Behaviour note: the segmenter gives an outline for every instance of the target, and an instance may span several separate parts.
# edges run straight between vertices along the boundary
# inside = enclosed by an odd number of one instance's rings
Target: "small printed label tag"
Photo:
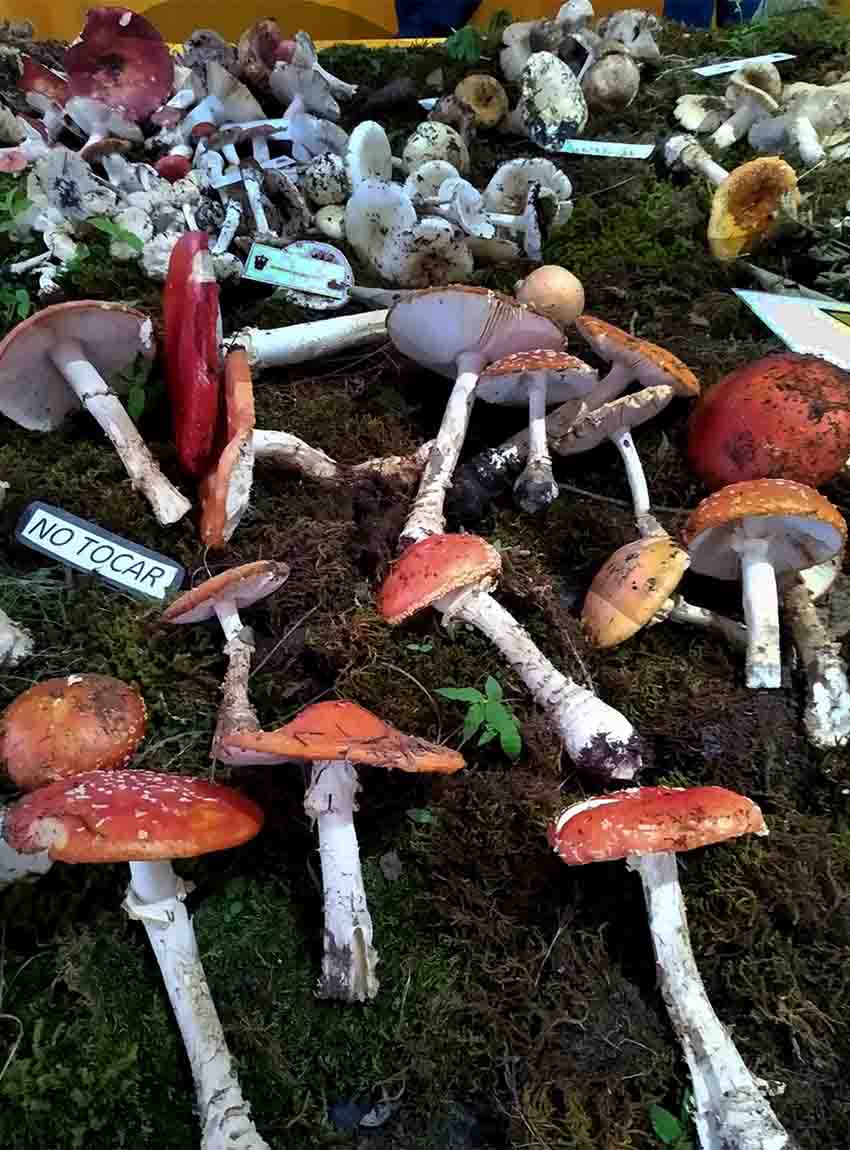
[[[242,277],[275,286],[313,294],[333,299],[342,299],[347,297],[344,268],[327,260],[315,259],[294,254],[289,251],[260,243],[254,243],[250,250]]]
[[[627,159],[647,159],[651,157],[655,149],[655,144],[626,143],[588,140],[576,138],[565,141],[558,149],[547,149],[566,154],[581,155]]]
[[[732,290],[790,350],[798,354],[817,356],[834,364],[845,371],[850,371],[850,304],[831,302],[739,289]]]
[[[15,536],[19,542],[72,568],[99,576],[106,582],[122,590],[151,599],[163,601],[169,591],[176,590],[182,585],[185,573],[183,567],[167,557],[124,539],[70,513],[42,502],[33,502],[25,508],[16,527]]]
[[[775,63],[796,58],[794,54],[778,52],[770,54],[721,62],[716,64],[693,68],[691,71],[696,74],[707,78],[733,72],[744,66],[759,63]]]

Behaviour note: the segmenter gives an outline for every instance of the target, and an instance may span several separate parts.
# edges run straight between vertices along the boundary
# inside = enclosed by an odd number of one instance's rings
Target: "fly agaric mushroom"
[[[158,522],[168,526],[183,517],[191,505],[163,475],[114,391],[121,386],[120,373],[131,367],[139,355],[152,359],[154,347],[150,320],[140,312],[121,304],[84,300],[48,306],[17,325],[0,344],[0,412],[27,430],[48,431],[57,429],[70,412],[82,406],[92,415],[114,446],[133,484],[148,498]],[[20,387],[21,378],[27,379],[27,388]]]
[[[128,762],[144,737],[146,718],[145,704],[141,696],[122,681],[107,676],[86,674],[41,681],[15,698],[0,716],[0,768],[18,788],[28,791],[87,772],[120,768]],[[3,841],[3,813],[0,809],[0,889],[18,880],[43,874],[50,868],[51,860],[43,851],[37,855],[20,853]]]
[[[97,100],[114,109],[120,109],[134,122],[142,121],[163,104],[171,93],[174,81],[174,65],[168,47],[154,26],[142,17],[126,9],[101,7],[89,9],[81,36],[68,49],[65,56],[69,95]]]
[[[525,278],[517,282],[514,288],[515,298],[530,307],[539,314],[551,319],[563,329],[571,327],[584,310],[585,296],[583,285],[570,271],[558,265],[544,265],[534,270]]]
[[[642,387],[671,386],[679,396],[694,397],[700,394],[699,381],[686,365],[670,352],[648,341],[640,339],[607,322],[587,313],[575,319],[576,328],[595,353],[611,365],[610,371],[601,381],[594,395],[597,405],[618,397],[631,382],[638,382]]]
[[[708,487],[715,489],[731,483],[764,478],[785,478],[817,487],[833,478],[844,466],[850,452],[850,374],[819,357],[785,351],[740,365],[709,389],[698,402],[689,421],[687,455],[692,469]]]
[[[574,356],[548,349],[513,353],[491,363],[482,372],[475,393],[484,402],[506,405],[527,405],[529,414],[529,450],[526,466],[514,485],[515,502],[524,510],[532,514],[542,510],[557,498],[558,487],[553,478],[545,424],[547,404],[575,401],[576,414],[581,410],[581,397],[592,391],[599,380],[596,371]]]
[[[412,772],[453,773],[465,765],[460,753],[401,733],[367,710],[350,701],[333,701],[310,705],[278,731],[234,732],[221,743],[221,759],[232,764],[271,764],[289,761],[312,764],[312,775],[305,799],[305,811],[317,824],[324,896],[324,943],[322,971],[317,990],[320,997],[361,1003],[375,997],[379,984],[374,972],[379,959],[373,944],[373,927],[363,882],[354,818],[360,786],[356,768],[360,765],[372,765]]]
[[[377,610],[388,623],[395,626],[429,606],[441,613],[444,623],[467,623],[487,636],[525,684],[536,701],[549,716],[578,772],[606,781],[635,779],[641,767],[640,740],[627,718],[555,668],[516,621],[489,592],[495,585],[501,570],[501,556],[497,550],[481,538],[471,535],[435,534],[409,547],[396,562],[378,593]]]
[[[248,505],[253,481],[255,408],[250,366],[244,349],[233,347],[226,355],[224,369],[225,414],[224,421],[224,443],[214,467],[203,479],[199,489],[201,509],[200,536],[206,548],[222,549],[232,536]]]
[[[155,955],[188,1056],[194,1082],[204,1150],[271,1150],[252,1124],[249,1105],[243,1098],[202,965],[193,926],[183,902],[189,888],[173,871],[171,859],[195,857],[244,844],[260,832],[264,818],[258,805],[231,788],[203,780],[141,770],[128,770],[106,773],[97,771],[48,785],[16,802],[8,811],[4,832],[10,845],[24,854],[46,850],[52,860],[73,863],[129,863],[131,880],[123,906],[129,916],[143,923]]]
[[[476,126],[485,129],[495,128],[509,112],[509,102],[505,90],[496,78],[487,74],[473,73],[465,77],[454,89],[454,95],[471,109],[474,115]]]
[[[228,667],[222,687],[222,698],[212,745],[212,758],[216,757],[218,744],[225,735],[234,730],[256,730],[259,724],[247,691],[251,657],[254,650],[253,634],[250,628],[243,626],[239,611],[273,594],[288,579],[289,567],[284,562],[261,560],[226,570],[184,593],[171,602],[161,616],[162,622],[170,624],[189,624],[217,618],[224,634],[225,642],[224,652],[228,659]]]
[[[694,1095],[694,1118],[702,1150],[791,1150],[792,1144],[709,1001],[693,956],[675,854],[752,833],[761,836],[768,834],[760,809],[749,799],[720,787],[673,788],[644,786],[582,801],[564,810],[549,828],[549,841],[556,853],[570,866],[625,858],[628,869],[638,872],[643,888],[661,993],[688,1063]]]
[[[426,289],[393,305],[387,316],[387,330],[395,347],[409,358],[455,381],[410,514],[402,532],[402,546],[443,530],[444,524],[443,503],[463,444],[479,375],[487,364],[513,352],[547,349],[560,350],[564,336],[555,324],[508,297],[483,289],[456,285],[451,287]]]
[[[588,110],[581,84],[570,68],[551,52],[536,52],[531,55],[522,73],[518,112],[526,135],[532,142],[545,150],[558,150],[565,141],[581,134],[587,124]]]
[[[746,686],[753,688],[777,688],[781,686],[777,577],[824,563],[844,549],[848,528],[839,511],[821,494],[807,485],[780,479],[764,479],[728,485],[703,500],[688,519],[683,536],[694,572],[726,580],[742,579],[743,605],[748,634]]]

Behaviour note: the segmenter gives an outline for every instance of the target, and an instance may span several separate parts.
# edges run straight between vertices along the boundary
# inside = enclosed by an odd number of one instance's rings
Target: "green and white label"
[[[566,154],[629,159],[638,159],[645,160],[651,157],[655,149],[655,144],[645,144],[587,140],[576,138],[564,142],[558,149],[547,149]]]
[[[251,247],[242,277],[282,288],[308,293],[332,299],[344,299],[347,295],[344,268],[338,264],[325,260],[296,255],[287,250],[260,243],[254,243]]]
[[[19,542],[76,570],[95,575],[117,588],[144,597],[162,601],[170,591],[178,589],[182,584],[185,573],[183,567],[167,557],[124,539],[70,513],[42,502],[33,502],[26,507],[16,527],[15,536]]]

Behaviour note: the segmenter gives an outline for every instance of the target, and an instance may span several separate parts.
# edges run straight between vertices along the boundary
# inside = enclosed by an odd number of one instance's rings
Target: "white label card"
[[[347,295],[344,267],[326,260],[302,256],[264,244],[255,242],[251,247],[243,274],[244,278],[276,286],[314,294],[331,299],[345,299]]]
[[[763,292],[734,289],[735,293],[774,333],[790,350],[798,354],[818,356],[850,372],[850,304],[835,303]]]
[[[558,149],[546,149],[565,154],[644,160],[651,157],[655,149],[655,144],[644,144],[607,141],[595,141],[576,138],[565,141]]]
[[[111,585],[136,595],[162,601],[170,591],[178,589],[183,583],[185,572],[182,566],[167,557],[124,539],[74,515],[42,502],[33,502],[25,508],[16,527],[15,536],[19,542],[72,568],[96,575]]]
[[[778,52],[770,54],[721,62],[716,64],[693,68],[692,73],[708,78],[736,71],[743,66],[758,63],[775,63],[796,58],[794,54]]]

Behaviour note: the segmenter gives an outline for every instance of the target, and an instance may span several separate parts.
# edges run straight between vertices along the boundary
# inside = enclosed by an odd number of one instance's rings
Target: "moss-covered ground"
[[[365,1008],[323,1003],[313,993],[320,962],[321,900],[315,837],[303,811],[304,775],[297,766],[214,771],[246,788],[267,810],[267,828],[247,847],[179,866],[196,885],[191,901],[205,968],[259,1129],[276,1150],[363,1146],[384,1150],[642,1150],[659,1145],[647,1114],[653,1101],[677,1110],[689,1078],[659,994],[638,881],[619,863],[567,870],[548,848],[544,825],[560,805],[585,793],[546,723],[488,644],[471,631],[445,632],[434,616],[391,631],[374,611],[374,592],[405,514],[407,493],[378,482],[328,488],[258,465],[251,509],[225,553],[204,556],[192,520],[161,530],[92,423],[79,416],[59,432],[40,436],[0,422],[0,477],[11,485],[3,508],[0,606],[33,631],[37,652],[16,670],[0,673],[0,704],[41,678],[76,671],[107,672],[139,685],[151,714],[138,766],[205,775],[224,661],[214,626],[160,628],[157,609],[55,567],[13,541],[16,519],[27,502],[42,499],[180,560],[195,581],[222,567],[263,557],[287,560],[292,574],[279,593],[247,614],[259,641],[251,692],[264,726],[276,725],[316,698],[351,697],[407,731],[458,745],[464,711],[435,692],[498,677],[523,729],[523,754],[513,765],[495,748],[467,745],[467,769],[446,781],[363,770],[358,829],[380,962],[380,995]],[[744,689],[741,658],[712,635],[663,624],[604,656],[587,649],[576,620],[585,589],[601,561],[632,534],[626,481],[613,447],[555,464],[565,491],[546,514],[532,519],[503,499],[470,527],[500,545],[506,563],[500,596],[557,664],[595,688],[634,722],[651,747],[647,782],[729,785],[761,803],[772,834],[692,853],[679,861],[696,956],[711,998],[754,1073],[785,1085],[772,1104],[802,1150],[844,1150],[850,1143],[850,772],[847,752],[817,753],[801,736],[803,677],[789,666],[787,686],[767,696]],[[144,932],[121,911],[126,868],[57,866],[39,882],[0,894],[0,1145],[6,1150],[189,1150],[199,1144],[188,1067]],[[740,273],[710,261],[704,242],[709,192],[699,183],[673,187],[643,164],[578,159],[563,163],[575,186],[575,213],[547,253],[584,279],[589,310],[670,348],[710,385],[729,368],[777,346],[730,292]],[[256,381],[258,425],[295,432],[345,463],[409,450],[436,432],[447,386],[381,347],[346,358],[262,374]],[[587,135],[649,139],[671,128],[675,96],[700,87],[684,68],[690,59],[794,51],[785,76],[815,81],[850,68],[850,21],[812,13],[766,26],[721,33],[665,31],[662,61],[626,114],[590,125]],[[703,494],[681,453],[688,406],[680,400],[637,437],[659,515],[672,532]],[[134,300],[158,318],[158,293],[126,268],[110,263],[93,238],[91,256],[65,281],[68,295]],[[404,72],[421,79],[441,56],[339,49],[325,61],[346,78],[378,84]],[[304,319],[246,284],[222,297],[227,329]],[[845,212],[847,168],[813,170],[800,185],[817,220]],[[178,480],[158,366],[140,425],[171,478]],[[496,443],[523,425],[523,413],[479,406],[473,412],[468,452]],[[378,1129],[344,1130],[340,1104],[380,1099],[383,1090],[399,1102],[390,1120]],[[734,589],[689,578],[686,589],[693,600],[740,615]],[[475,151],[476,177],[487,178],[500,158],[524,150],[484,138]],[[850,515],[850,481],[830,483],[825,492]],[[783,270],[784,250],[764,251],[762,266]],[[399,140],[413,122],[400,115],[390,124]],[[508,288],[522,266],[499,271]]]

